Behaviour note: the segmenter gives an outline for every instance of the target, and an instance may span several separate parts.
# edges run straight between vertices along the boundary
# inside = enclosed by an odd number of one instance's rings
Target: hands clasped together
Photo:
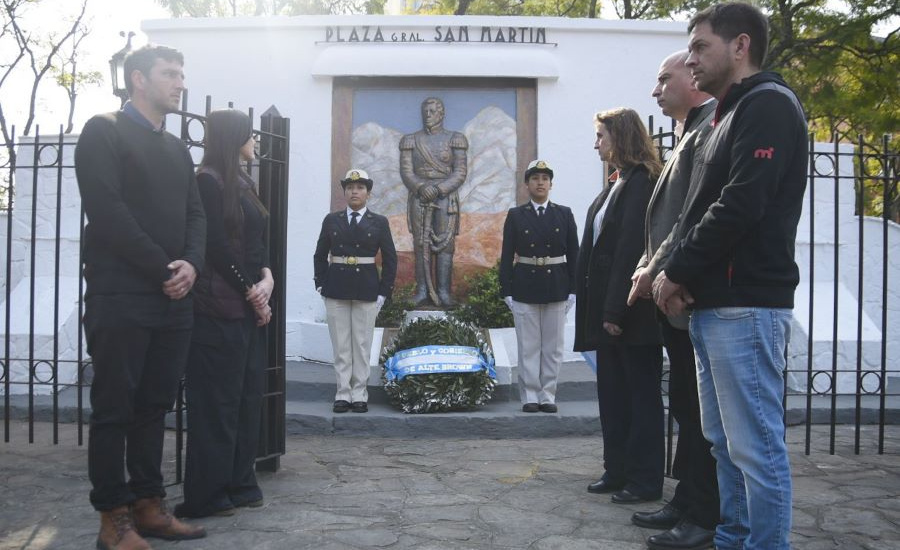
[[[167,265],[171,273],[170,278],[163,283],[162,288],[164,294],[172,300],[179,300],[185,298],[192,288],[198,276],[193,265],[185,260],[176,260]],[[272,312],[269,302],[274,286],[274,281],[270,271],[266,269],[262,280],[246,290],[245,298],[251,303],[257,318],[257,326],[263,326],[271,322]]]
[[[652,299],[663,313],[669,316],[676,316],[681,314],[689,305],[693,304],[694,300],[687,288],[668,279],[663,270],[653,280],[645,268],[637,268],[632,277],[632,286],[627,301],[628,306],[632,305],[639,299]]]
[[[274,280],[267,269],[263,279],[247,289],[245,296],[248,302],[250,302],[257,316],[257,326],[263,326],[271,322],[272,312],[269,302],[274,286]]]

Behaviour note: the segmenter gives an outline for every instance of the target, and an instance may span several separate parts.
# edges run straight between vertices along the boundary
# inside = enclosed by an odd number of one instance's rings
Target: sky
[[[80,92],[76,101],[75,132],[94,114],[119,108],[119,99],[113,95],[109,77],[109,58],[125,45],[125,39],[119,36],[120,31],[133,31],[139,34],[132,39],[135,46],[146,43],[146,36],[140,32],[140,22],[145,19],[168,18],[168,12],[153,0],[89,0],[85,20],[92,32],[82,42],[83,60],[79,62],[79,71],[100,71],[104,79],[104,83],[87,87]],[[68,113],[68,100],[64,90],[53,81],[52,75],[47,74],[42,81],[38,98],[36,123],[41,124],[41,134],[57,132],[59,125],[65,123]],[[4,110],[10,102],[12,108],[6,111],[8,119],[13,120],[21,130],[27,111],[27,100],[31,79],[30,71],[26,70],[23,76],[19,70],[18,79],[7,82],[2,89],[4,96]],[[73,12],[80,3],[75,0],[42,0],[28,16],[35,21],[53,21],[45,25],[64,25],[60,20],[60,12],[67,14]],[[6,94],[16,94],[11,101]]]
[[[84,55],[79,69],[100,71],[105,81],[99,85],[90,86],[81,91],[76,103],[75,132],[92,114],[113,110],[119,107],[119,99],[112,95],[109,80],[109,60],[113,53],[121,49],[125,42],[119,35],[120,31],[132,31],[138,34],[133,41],[133,46],[139,46],[146,42],[146,36],[140,32],[141,20],[167,18],[169,13],[154,0],[89,0],[86,20],[92,31],[83,44]],[[38,114],[36,122],[42,125],[41,134],[57,132],[59,124],[66,122],[68,103],[64,90],[56,85],[48,74],[42,84],[37,109]],[[20,79],[16,81],[8,81],[2,89],[7,117],[22,126],[27,107],[28,79]],[[72,11],[77,5],[76,0],[43,0],[31,16],[40,21],[59,21],[59,12]],[[897,18],[878,28],[875,32],[885,34],[900,23]],[[606,7],[601,14],[606,18],[615,18],[614,12],[609,7],[611,2],[602,2]],[[11,103],[6,95],[11,93],[18,94]],[[844,0],[831,0],[830,4],[836,7]]]

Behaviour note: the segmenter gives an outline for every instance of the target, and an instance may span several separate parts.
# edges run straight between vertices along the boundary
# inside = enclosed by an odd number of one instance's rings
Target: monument
[[[458,190],[466,180],[468,140],[462,133],[446,130],[443,126],[445,111],[443,100],[430,96],[421,103],[423,129],[411,134],[404,135],[400,141],[400,174],[403,183],[408,190],[407,215],[408,228],[413,237],[415,268],[415,289],[412,300],[416,305],[430,304],[448,307],[453,305],[451,293],[455,241],[460,229],[460,204]]]

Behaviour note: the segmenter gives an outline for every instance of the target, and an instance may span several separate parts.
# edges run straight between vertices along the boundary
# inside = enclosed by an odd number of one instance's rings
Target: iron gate
[[[900,153],[887,135],[876,143],[867,143],[861,135],[855,143],[844,142],[835,135],[829,143],[816,142],[810,134],[807,192],[796,243],[797,262],[801,267],[801,283],[795,295],[793,336],[787,352],[788,366],[785,375],[785,407],[787,424],[805,426],[805,453],[811,454],[812,424],[829,424],[828,451],[834,455],[838,426],[844,424],[854,431],[854,453],[867,451],[885,453],[885,424],[900,422],[900,319],[896,314],[900,306],[900,291],[897,287],[897,256],[900,252]],[[653,116],[649,118],[649,129],[663,159],[675,144],[675,129],[654,128]],[[674,423],[669,416],[667,456],[671,457]]]
[[[78,446],[84,444],[84,424],[90,411],[87,406],[92,371],[83,336],[83,292],[81,242],[85,221],[74,173],[74,150],[77,138],[60,132],[52,137],[42,136],[37,125],[34,138],[13,139],[3,150],[0,204],[5,215],[4,255],[0,260],[4,264],[2,332],[6,338],[0,359],[0,387],[3,391],[3,442],[11,442],[11,419],[27,420],[29,444],[34,442],[36,424],[49,421],[53,444],[59,444],[61,425],[73,428]],[[259,184],[260,198],[271,214],[266,235],[270,253],[270,264],[276,283],[271,299],[273,318],[267,328],[268,361],[257,469],[275,471],[285,450],[285,299],[287,206],[290,121],[272,107],[263,113],[253,133],[259,137],[259,157],[246,167]],[[179,133],[197,163],[202,149],[205,115],[211,110],[212,100],[207,96],[204,115],[187,112],[187,91],[183,92],[183,110],[175,115],[180,124]],[[182,389],[166,423],[174,429],[175,459],[174,483],[181,483],[183,470],[184,404]],[[254,119],[252,108],[247,113]]]

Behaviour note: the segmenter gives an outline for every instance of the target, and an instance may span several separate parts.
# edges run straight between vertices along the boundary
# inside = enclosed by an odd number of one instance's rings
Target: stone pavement
[[[187,550],[302,549],[428,549],[638,550],[651,532],[628,523],[633,511],[650,509],[656,505],[622,506],[610,503],[608,496],[587,494],[585,486],[601,472],[601,442],[594,436],[524,439],[408,439],[317,435],[290,437],[280,472],[260,476],[267,503],[260,510],[241,509],[235,516],[203,520],[210,536],[200,541],[176,543],[152,541],[154,548]],[[863,455],[852,455],[852,427],[840,425],[836,456],[827,454],[827,426],[814,426],[812,456],[803,455],[803,426],[789,429],[795,492],[792,543],[796,550],[900,549],[900,426],[887,426],[886,455],[875,455],[875,427],[863,427]],[[10,444],[0,442],[0,549],[93,549],[98,520],[87,501],[86,448],[75,446],[74,424],[60,424],[60,446],[50,445],[49,425],[36,425],[35,444],[27,444],[27,424],[14,421]],[[173,476],[172,444],[168,444],[166,459],[167,476]],[[176,486],[169,489],[170,502],[178,502],[181,490]],[[670,497],[675,483],[667,479],[665,494]]]

